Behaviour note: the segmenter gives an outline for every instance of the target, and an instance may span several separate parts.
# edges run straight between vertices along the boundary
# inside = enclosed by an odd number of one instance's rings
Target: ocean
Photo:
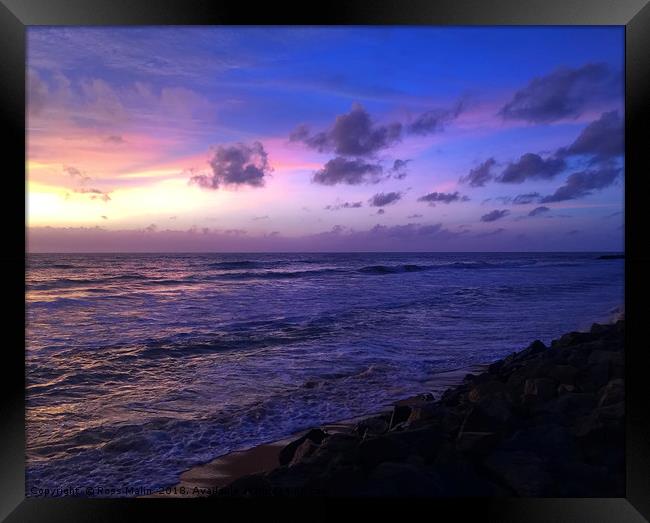
[[[28,255],[26,357],[27,401],[26,424],[26,491],[29,496],[46,489],[84,488],[155,489],[176,484],[182,471],[226,453],[276,439],[319,424],[376,412],[396,400],[425,391],[432,374],[498,359],[539,339],[546,343],[568,331],[586,329],[594,322],[608,321],[624,301],[624,260],[598,258],[601,253],[530,253],[302,254],[32,254]]]

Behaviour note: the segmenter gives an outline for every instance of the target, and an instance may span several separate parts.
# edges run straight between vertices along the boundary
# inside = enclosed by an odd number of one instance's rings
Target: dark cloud
[[[356,202],[345,202],[341,204],[328,205],[324,207],[324,209],[333,211],[343,209],[360,208],[362,207],[362,203],[363,202],[360,201]]]
[[[375,183],[379,181],[383,171],[381,165],[369,163],[359,159],[350,160],[339,156],[328,161],[323,168],[315,173],[312,179],[313,182],[324,185],[335,185],[340,183],[351,185],[358,185],[364,183]]]
[[[529,204],[539,199],[540,194],[536,192],[521,194],[516,196],[512,199],[512,203],[516,205],[520,205]]]
[[[587,64],[578,68],[560,68],[544,76],[534,78],[523,88],[516,92],[511,100],[503,106],[499,113],[504,119],[516,119],[536,123],[547,123],[564,118],[575,118],[594,105],[605,100],[612,100],[622,96],[622,76],[612,71],[608,65],[601,63]]]
[[[413,219],[421,218],[424,216],[420,214],[412,214],[414,215],[410,215],[406,218]]]
[[[401,199],[402,194],[398,192],[389,192],[387,193],[379,193],[374,195],[369,201],[370,206],[377,207],[381,207],[395,203]]]
[[[76,193],[89,194],[91,199],[100,199],[106,202],[110,201],[111,199],[108,193],[95,188],[78,188],[72,190]]]
[[[460,178],[460,182],[470,185],[472,187],[483,187],[485,184],[493,179],[491,171],[496,164],[495,158],[489,158],[477,167],[471,170],[467,176]]]
[[[64,166],[62,170],[71,176],[76,177],[82,176],[82,172],[77,168],[73,166]]]
[[[381,215],[385,214],[386,211],[382,208],[378,209],[376,213],[377,215]]]
[[[551,157],[544,159],[539,155],[532,153],[526,153],[520,157],[518,161],[508,164],[500,176],[495,180],[502,183],[522,183],[529,179],[548,179],[552,178],[563,170],[566,166],[565,161],[561,158]]]
[[[623,120],[618,111],[604,112],[599,119],[587,125],[576,139],[569,147],[558,150],[558,156],[585,155],[590,155],[599,161],[604,161],[624,154],[624,135]]]
[[[590,195],[595,190],[599,190],[607,187],[613,184],[622,172],[621,168],[611,167],[606,167],[596,170],[588,170],[572,173],[567,179],[564,185],[560,187],[552,194],[541,199],[541,203],[549,203],[570,200]]]
[[[271,170],[268,160],[268,155],[260,141],[249,144],[240,143],[226,146],[217,146],[213,157],[209,162],[212,169],[212,175],[204,174],[196,175],[191,177],[191,182],[208,189],[217,189],[222,186],[237,186],[248,185],[254,187],[262,187],[265,183],[265,177]]]
[[[463,196],[457,191],[453,193],[449,193],[435,192],[429,193],[419,198],[418,197],[418,201],[425,202],[434,207],[436,203],[442,203],[447,204],[458,201],[467,201],[470,199],[466,196]]]
[[[88,176],[83,172],[79,169],[73,166],[66,165],[61,169],[66,173],[72,178],[79,181],[80,184],[84,184],[92,180],[92,178]]]
[[[492,222],[502,218],[509,214],[509,210],[494,210],[482,216],[481,219],[482,222]]]
[[[529,212],[528,215],[532,217],[540,215],[549,212],[550,210],[548,207],[544,206],[539,206]]]
[[[360,104],[355,104],[349,113],[337,116],[334,123],[328,130],[311,135],[308,126],[301,125],[290,134],[290,141],[299,141],[320,152],[334,151],[338,155],[346,156],[365,157],[374,155],[378,151],[389,147],[401,139],[402,131],[402,124],[397,122],[381,125],[374,125],[367,111]]]
[[[125,143],[125,141],[122,136],[116,135],[113,135],[106,137],[105,141],[109,143],[115,144],[117,145]]]
[[[393,161],[393,165],[390,169],[390,172],[395,179],[403,179],[407,176],[407,172],[405,170],[407,165],[411,160],[409,159],[405,160],[397,159]]]
[[[460,102],[450,109],[434,109],[421,114],[408,126],[408,131],[413,134],[420,135],[426,135],[443,131],[447,124],[459,116],[463,109],[463,104]]]

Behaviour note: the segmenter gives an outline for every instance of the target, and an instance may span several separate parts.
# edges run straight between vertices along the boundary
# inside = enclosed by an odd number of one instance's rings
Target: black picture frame
[[[434,499],[420,501],[432,517],[508,522],[531,521],[635,522],[650,519],[650,418],[647,404],[648,346],[645,330],[650,259],[642,217],[648,194],[649,156],[643,131],[650,120],[650,7],[647,0],[495,0],[486,3],[475,0],[350,0],[315,4],[305,3],[283,7],[275,3],[255,4],[227,1],[181,0],[0,0],[0,108],[4,125],[5,165],[5,197],[1,207],[4,243],[0,253],[3,281],[5,343],[1,360],[3,393],[0,410],[0,518],[10,522],[53,521],[105,521],[139,519],[164,512],[167,517],[187,518],[196,507],[216,518],[231,518],[222,511],[236,503],[239,518],[249,507],[279,503],[272,500],[214,500],[219,506],[204,500],[161,500],[53,498],[25,498],[24,472],[25,314],[24,304],[25,250],[25,185],[17,173],[25,171],[25,33],[28,25],[337,25],[595,25],[625,25],[626,59],[626,181],[625,185],[626,361],[626,498],[551,499],[547,498]],[[337,500],[310,501],[303,518],[322,508],[338,510]],[[386,514],[384,500],[371,500],[368,504]],[[416,503],[394,503],[402,514]]]

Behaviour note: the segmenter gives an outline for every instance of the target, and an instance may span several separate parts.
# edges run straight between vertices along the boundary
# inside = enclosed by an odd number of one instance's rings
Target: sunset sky
[[[403,28],[81,27],[32,27],[28,27],[27,190],[28,247],[30,251],[430,251],[623,250],[623,85],[624,29],[619,27]]]

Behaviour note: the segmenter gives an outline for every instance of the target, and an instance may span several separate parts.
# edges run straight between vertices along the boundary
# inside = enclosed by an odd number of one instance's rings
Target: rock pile
[[[281,451],[279,467],[267,473],[244,476],[219,491],[218,495],[398,496],[483,496],[624,497],[624,320],[610,325],[594,324],[589,332],[572,332],[546,346],[540,341],[489,366],[487,371],[477,375],[468,374],[460,386],[447,390],[437,402],[428,394],[397,403],[391,413],[364,419],[350,433],[329,434],[316,428]]]

